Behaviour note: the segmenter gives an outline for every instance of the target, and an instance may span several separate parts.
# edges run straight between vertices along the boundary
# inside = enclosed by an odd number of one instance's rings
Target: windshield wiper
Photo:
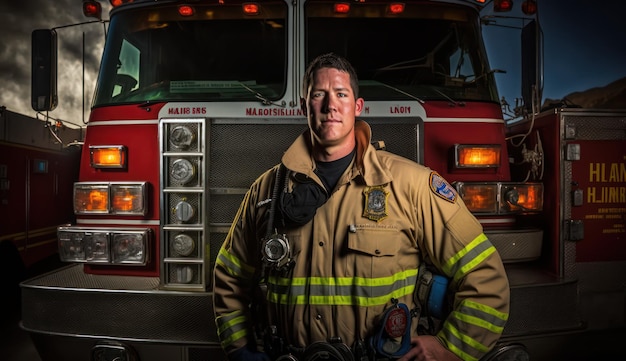
[[[258,92],[252,89],[246,85],[240,82],[239,84],[244,88],[254,95],[257,99],[261,100],[262,104],[265,105],[273,105],[284,108],[286,107],[286,103],[284,100],[279,104],[269,99]]]
[[[453,99],[442,91],[434,87],[431,87],[431,89],[440,95],[445,98],[454,106],[465,106],[465,102],[460,102]]]
[[[378,81],[373,81],[383,86],[402,94],[417,101],[421,104],[423,104],[426,102],[420,98],[402,90],[398,88],[382,82]]]

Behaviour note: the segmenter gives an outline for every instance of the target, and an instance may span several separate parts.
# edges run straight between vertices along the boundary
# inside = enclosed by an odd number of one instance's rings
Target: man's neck
[[[356,142],[348,142],[336,146],[324,147],[317,145],[314,148],[314,159],[318,161],[327,162],[331,162],[342,158],[350,154],[354,150]]]

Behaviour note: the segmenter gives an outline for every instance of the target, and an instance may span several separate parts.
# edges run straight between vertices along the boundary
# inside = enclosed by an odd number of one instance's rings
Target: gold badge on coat
[[[363,215],[363,217],[379,222],[388,216],[387,211],[387,198],[389,193],[385,190],[383,186],[375,186],[371,187],[367,187],[363,191],[365,198],[365,205]]]

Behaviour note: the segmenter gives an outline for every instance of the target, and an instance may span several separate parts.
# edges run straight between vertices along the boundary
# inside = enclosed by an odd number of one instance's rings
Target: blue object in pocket
[[[434,317],[438,319],[444,319],[447,315],[445,314],[446,310],[446,293],[448,285],[448,280],[445,276],[433,274],[433,278],[427,302],[428,315]]]

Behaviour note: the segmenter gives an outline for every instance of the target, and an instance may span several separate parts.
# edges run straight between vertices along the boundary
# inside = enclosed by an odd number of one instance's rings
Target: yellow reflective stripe
[[[468,262],[465,266],[461,267],[459,271],[454,276],[454,280],[456,281],[464,277],[471,270],[486,259],[486,258],[492,254],[496,251],[495,247],[492,245],[477,256],[470,262]]]
[[[273,292],[268,292],[268,300],[273,303],[288,305],[337,305],[350,306],[350,305],[367,307],[370,306],[383,305],[389,302],[390,298],[401,298],[405,296],[413,294],[415,286],[406,286],[384,295],[375,297],[359,296],[327,295],[326,296],[281,294]]]
[[[481,311],[490,315],[504,322],[504,321],[508,320],[509,314],[507,313],[501,312],[493,308],[481,303],[466,299],[461,303],[461,307],[472,308]]]
[[[407,286],[396,290],[388,294],[376,297],[343,296],[310,296],[307,303],[317,305],[347,305],[345,306],[354,305],[367,307],[369,306],[382,305],[388,303],[391,298],[400,298],[413,293],[415,288],[414,286]]]
[[[237,277],[243,277],[250,278],[254,273],[254,268],[251,266],[246,264],[222,247],[219,252],[216,262],[218,265],[223,266],[226,271],[230,274]]]
[[[246,321],[243,313],[240,309],[229,314],[223,315],[216,317],[215,321],[218,329],[218,333],[235,324],[238,324]]]
[[[238,340],[243,338],[247,336],[248,332],[247,329],[243,329],[230,335],[229,337],[223,338],[220,335],[220,341],[222,348],[226,348],[228,347]]]
[[[489,349],[485,346],[470,337],[459,332],[451,323],[446,321],[442,330],[439,335],[443,337],[449,350],[454,353],[463,360],[470,361],[477,361],[478,358],[468,353],[464,350],[465,346],[469,346],[485,354]]]
[[[339,277],[284,278],[273,276],[268,278],[268,300],[273,303],[286,304],[344,305],[368,306],[385,304],[392,298],[400,298],[414,293],[418,270],[410,269],[390,276],[377,278],[351,277]]]
[[[452,276],[452,269],[454,265],[468,253],[482,242],[487,239],[486,234],[482,233],[478,236],[456,254],[447,261],[443,266],[443,270],[447,275]]]
[[[410,277],[415,277],[418,273],[418,269],[409,269],[390,276],[374,278],[358,277],[298,277],[288,278],[272,276],[269,277],[269,282],[277,285],[284,286],[320,285],[339,286],[351,286],[355,285],[360,286],[382,286],[391,285],[400,280],[404,280]]]
[[[222,347],[226,347],[240,339],[247,336],[248,332],[247,327],[247,318],[242,311],[236,311],[227,315],[219,316],[215,320],[217,327],[217,331]]]
[[[488,256],[495,252],[495,248],[483,232],[471,242],[452,257],[443,265],[442,269],[444,273],[456,281],[462,278],[472,269],[478,264],[485,260]]]
[[[245,323],[246,319],[245,316],[241,315],[241,316],[234,318],[233,319],[218,326],[218,330],[217,330],[220,335],[234,326],[238,325],[242,323]]]
[[[446,320],[443,328],[439,334],[445,341],[451,350],[461,358],[471,358],[475,359],[481,353],[487,352],[488,348],[484,345],[466,334],[462,333],[458,328],[460,324],[477,326],[489,331],[497,335],[502,334],[509,314],[500,312],[493,308],[483,304],[468,300],[464,300],[459,307],[455,311],[451,312],[450,317]]]
[[[453,311],[452,316],[461,321],[470,324],[486,329],[494,333],[501,334],[504,328],[496,325],[478,317],[465,314],[461,313],[457,311]]]

